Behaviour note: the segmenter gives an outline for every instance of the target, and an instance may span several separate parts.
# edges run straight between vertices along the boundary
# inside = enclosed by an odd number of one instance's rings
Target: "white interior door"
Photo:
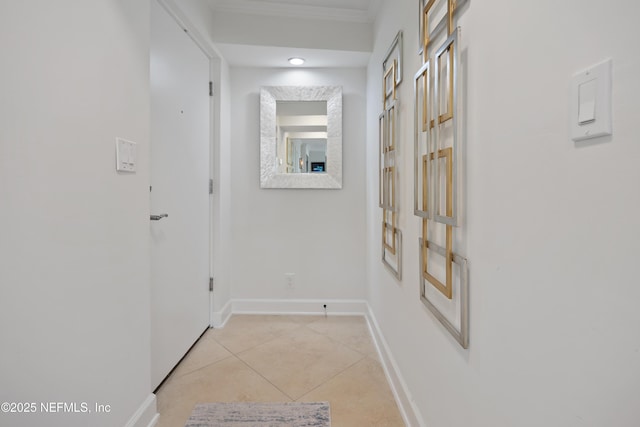
[[[209,324],[209,195],[210,103],[208,91],[209,73],[209,60],[166,11],[154,0],[151,4],[151,199],[151,215],[169,215],[151,222],[151,351],[152,387],[156,388]]]

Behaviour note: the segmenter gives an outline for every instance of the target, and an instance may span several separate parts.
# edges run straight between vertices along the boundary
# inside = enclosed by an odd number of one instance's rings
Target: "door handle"
[[[168,217],[168,214],[164,213],[165,214],[155,215],[150,215],[150,220],[155,221],[157,221],[163,218]]]

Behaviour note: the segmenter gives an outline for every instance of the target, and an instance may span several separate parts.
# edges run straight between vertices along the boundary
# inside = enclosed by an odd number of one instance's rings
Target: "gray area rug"
[[[271,403],[236,402],[234,403],[208,403],[196,405],[185,427],[331,427],[329,402],[305,402]]]

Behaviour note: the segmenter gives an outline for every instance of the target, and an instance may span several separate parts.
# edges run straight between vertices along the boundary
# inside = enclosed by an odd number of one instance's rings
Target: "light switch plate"
[[[116,138],[116,170],[122,172],[129,172],[136,173],[137,145],[135,142],[130,141],[120,138]]]
[[[573,76],[571,84],[571,96],[570,100],[571,106],[570,120],[571,136],[574,141],[578,141],[605,136],[612,134],[612,105],[611,101],[612,83],[612,60],[608,59],[602,62],[577,73]]]

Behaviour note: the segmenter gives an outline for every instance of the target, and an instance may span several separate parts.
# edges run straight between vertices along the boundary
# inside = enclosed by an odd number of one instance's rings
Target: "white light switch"
[[[597,80],[594,79],[579,85],[579,104],[578,121],[580,125],[592,122],[596,119],[595,114],[596,96]]]
[[[571,108],[570,123],[572,139],[578,141],[612,134],[611,110],[612,62],[610,59],[579,72],[573,76],[571,87]]]
[[[136,172],[137,145],[135,142],[125,140],[121,138],[116,138],[116,167],[117,171],[128,172]]]

